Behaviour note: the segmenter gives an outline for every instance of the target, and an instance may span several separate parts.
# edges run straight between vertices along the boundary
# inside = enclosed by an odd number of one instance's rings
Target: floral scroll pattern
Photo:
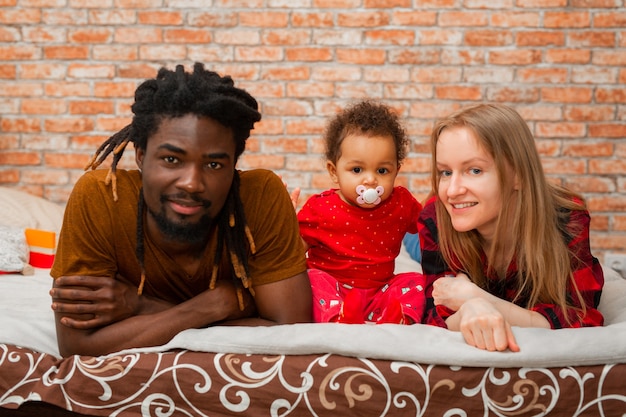
[[[471,368],[347,357],[332,354],[291,356],[281,355],[255,355],[177,351],[144,354],[136,353],[96,358],[76,356],[62,360],[26,349],[0,344],[0,407],[15,408],[26,401],[41,401],[84,414],[102,416],[191,416],[246,415],[278,417],[311,415],[319,417],[340,415],[371,416],[493,416],[546,415],[557,411],[559,415],[586,416],[611,416],[626,409],[626,393],[623,382],[626,378],[626,364],[555,368]]]

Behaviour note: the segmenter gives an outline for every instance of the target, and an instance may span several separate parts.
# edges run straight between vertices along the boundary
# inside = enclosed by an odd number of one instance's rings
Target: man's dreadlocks
[[[85,169],[96,169],[112,152],[113,158],[106,181],[111,184],[114,200],[117,201],[116,176],[116,167],[128,143],[133,142],[135,148],[145,150],[149,139],[158,129],[160,124],[164,119],[180,117],[188,114],[209,117],[232,129],[235,142],[235,162],[244,151],[246,142],[255,123],[261,119],[256,100],[244,90],[235,87],[232,78],[228,76],[223,77],[214,72],[206,70],[201,63],[196,63],[193,68],[193,73],[185,72],[183,65],[178,65],[175,71],[160,69],[156,78],[145,81],[135,91],[135,102],[131,108],[134,114],[132,122],[104,142],[97,150]],[[234,274],[240,281],[240,285],[251,290],[248,274],[247,249],[244,242],[248,241],[251,253],[255,253],[255,245],[246,221],[239,193],[240,178],[236,170],[225,205],[217,217],[218,240],[210,286],[214,287],[220,262],[225,245],[229,252]],[[142,188],[139,197],[137,224],[137,242],[136,253],[142,272],[138,293],[141,294],[145,281],[143,227],[144,197]],[[243,310],[242,287],[238,291],[240,306]]]

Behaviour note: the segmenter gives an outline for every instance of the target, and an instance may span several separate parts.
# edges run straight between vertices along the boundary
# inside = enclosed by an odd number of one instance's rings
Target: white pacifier
[[[363,185],[359,185],[355,188],[358,195],[356,201],[360,204],[371,204],[378,205],[381,201],[380,195],[381,197],[384,192],[384,187],[378,186],[375,188],[367,188]]]

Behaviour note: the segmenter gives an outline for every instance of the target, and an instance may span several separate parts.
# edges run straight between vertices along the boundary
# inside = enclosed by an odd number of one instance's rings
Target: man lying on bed
[[[179,65],[175,71],[161,69],[156,78],[145,81],[136,89],[132,123],[110,138],[99,148],[88,168],[96,169],[112,152],[113,160],[110,170],[92,170],[79,179],[68,201],[52,274],[55,279],[52,294],[60,354],[101,355],[127,348],[164,344],[182,330],[219,324],[261,325],[311,321],[311,293],[297,221],[290,198],[280,178],[266,170],[238,171],[235,166],[255,123],[261,119],[256,100],[245,91],[234,86],[231,77],[221,77],[196,63],[191,74]],[[138,170],[115,170],[128,141],[133,142]]]

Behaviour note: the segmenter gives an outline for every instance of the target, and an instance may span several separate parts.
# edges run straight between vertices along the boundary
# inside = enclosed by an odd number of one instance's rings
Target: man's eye
[[[217,162],[209,162],[207,165],[208,168],[213,170],[217,170],[222,168],[223,166],[221,163]]]
[[[173,156],[165,156],[163,159],[164,161],[168,163],[173,164],[178,162],[178,158],[177,158]]]

